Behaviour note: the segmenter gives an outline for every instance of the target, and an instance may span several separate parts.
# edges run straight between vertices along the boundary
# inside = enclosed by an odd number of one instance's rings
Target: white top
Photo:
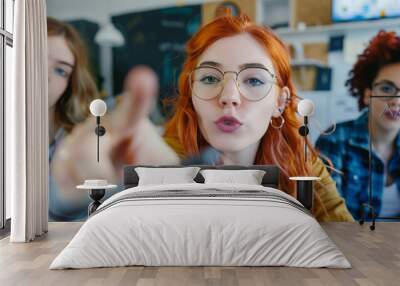
[[[318,181],[322,179],[320,177],[306,176],[299,176],[297,177],[292,177],[288,178],[291,180],[300,181]]]
[[[381,210],[379,214],[380,217],[395,217],[400,216],[400,194],[394,181],[390,186],[386,186],[386,183],[388,179],[388,160],[385,160],[372,144],[372,149],[375,153],[384,163],[384,186],[382,195],[381,200]]]
[[[381,210],[379,216],[382,217],[395,217],[400,216],[400,194],[395,183],[393,182],[394,183],[389,186],[384,187],[383,191],[382,198]]]

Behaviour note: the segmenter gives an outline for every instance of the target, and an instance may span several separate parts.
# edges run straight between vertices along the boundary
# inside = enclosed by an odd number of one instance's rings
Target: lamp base
[[[90,198],[94,201],[88,206],[88,216],[89,216],[97,210],[97,209],[101,204],[100,200],[104,197],[105,193],[105,189],[91,189],[89,193]]]
[[[299,129],[299,134],[304,137],[308,135],[309,134],[309,130],[308,126],[304,125],[302,125]]]
[[[314,181],[319,181],[320,179],[319,177],[305,176],[301,177],[291,177],[288,179],[296,181],[297,189],[297,200],[301,202],[305,208],[306,208],[310,211],[312,210],[314,197],[313,187]]]
[[[96,127],[95,132],[96,135],[101,136],[105,135],[106,131],[106,129],[102,126],[100,125]]]
[[[311,180],[304,181],[302,180],[298,180],[297,183],[297,198],[304,206],[306,209],[311,210],[313,206],[314,193],[313,192],[313,181]]]

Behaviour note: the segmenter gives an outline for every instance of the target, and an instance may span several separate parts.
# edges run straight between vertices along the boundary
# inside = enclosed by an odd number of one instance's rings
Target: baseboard
[[[1,228],[0,231],[0,239],[2,239],[10,235],[11,219],[12,218],[10,218],[6,220],[4,228]]]

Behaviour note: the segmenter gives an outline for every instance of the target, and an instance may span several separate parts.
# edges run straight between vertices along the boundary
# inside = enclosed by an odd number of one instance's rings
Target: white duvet
[[[261,198],[231,197],[185,197],[137,199],[119,201],[122,197],[139,192],[176,190],[207,191],[203,189],[214,188],[219,191],[260,190],[299,204],[295,199],[278,190],[261,186],[224,184],[195,184],[187,184],[137,187],[125,190],[111,197],[101,205],[98,212],[87,220],[72,240],[50,265],[50,269],[108,267],[135,265],[158,266],[278,266],[350,268],[350,264],[342,253],[330,239],[318,223],[312,216],[292,205],[273,200],[266,200]]]

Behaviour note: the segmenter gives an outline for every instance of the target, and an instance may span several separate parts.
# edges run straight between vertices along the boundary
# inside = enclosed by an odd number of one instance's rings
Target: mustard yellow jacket
[[[330,221],[342,221],[353,222],[354,220],[351,214],[347,208],[344,200],[339,194],[336,188],[336,184],[328,172],[326,167],[320,158],[317,158],[313,164],[312,171],[312,175],[322,178],[320,181],[316,181],[314,187],[315,195],[319,197],[314,200],[314,204],[313,213],[314,217],[319,221],[323,222]]]
[[[312,172],[312,176],[320,177],[321,181],[316,181],[314,186],[315,196],[313,210],[313,214],[316,219],[321,222],[333,221],[350,222],[355,221],[347,208],[344,199],[339,194],[336,188],[336,184],[330,175],[321,159],[317,158],[313,163]],[[182,145],[176,140],[172,138],[164,138],[165,140],[171,147],[182,159],[186,156]]]

